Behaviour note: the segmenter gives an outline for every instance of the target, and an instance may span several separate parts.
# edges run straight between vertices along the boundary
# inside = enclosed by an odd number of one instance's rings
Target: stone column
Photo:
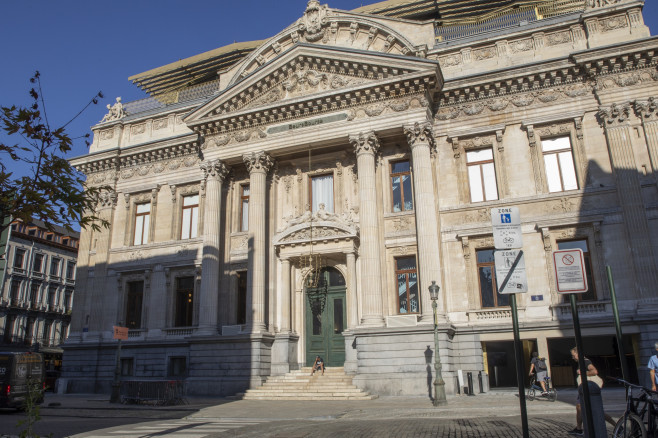
[[[228,171],[224,163],[219,160],[213,160],[201,163],[200,167],[203,171],[206,184],[204,212],[204,223],[203,246],[201,284],[199,302],[199,320],[197,335],[217,335],[217,327],[218,298],[219,290],[220,242],[221,196],[223,181]]]
[[[266,249],[267,243],[265,239],[266,231],[266,185],[267,173],[273,165],[273,160],[268,154],[262,151],[258,151],[243,155],[243,160],[250,174],[250,189],[248,225],[249,246],[248,259],[247,295],[247,304],[251,306],[247,313],[247,325],[252,332],[259,332],[266,331],[265,319],[266,259]]]
[[[439,244],[437,210],[431,164],[430,148],[434,146],[434,141],[431,124],[427,122],[421,123],[417,122],[403,127],[405,133],[412,152],[412,157],[414,189],[414,205],[416,224],[416,237],[418,252],[418,271],[419,279],[418,284],[421,300],[422,322],[433,323],[433,312],[428,288],[433,280],[440,285],[441,279]],[[444,313],[443,299],[438,301],[438,313]]]
[[[608,107],[599,107],[599,117],[605,129],[609,152],[617,186],[617,190],[622,211],[635,275],[635,298],[645,299],[653,297],[653,290],[657,281],[655,262],[651,242],[647,237],[650,236],[646,211],[642,197],[636,162],[633,153],[629,120],[630,108],[628,104],[614,104]]]
[[[361,325],[366,326],[382,326],[384,322],[382,313],[382,280],[380,260],[379,230],[376,183],[375,170],[375,157],[380,147],[380,143],[374,132],[367,132],[349,136],[349,140],[354,148],[357,158],[360,206],[360,236],[361,284],[361,292],[363,300],[363,307]]]
[[[357,289],[356,266],[356,256],[354,252],[346,253],[347,271],[347,288],[349,308],[348,313],[348,329],[355,329],[358,325],[358,308]]]
[[[281,258],[281,269],[282,273],[281,282],[281,293],[279,298],[280,308],[280,318],[279,331],[282,333],[289,333],[291,330],[290,322],[291,318],[291,264],[289,258]]]
[[[165,271],[162,264],[156,264],[153,268],[151,275],[150,288],[147,325],[146,326],[148,330],[147,334],[147,338],[157,338],[162,336],[162,329],[166,327],[165,317],[167,313],[167,292]]]
[[[649,99],[644,101],[636,100],[634,103],[635,112],[642,122],[646,142],[651,162],[652,170],[654,177],[658,177],[658,99],[651,97]]]

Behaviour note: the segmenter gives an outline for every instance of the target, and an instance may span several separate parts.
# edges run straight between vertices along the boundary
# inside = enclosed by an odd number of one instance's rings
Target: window
[[[125,318],[126,326],[131,329],[141,329],[142,299],[143,301],[143,289],[144,281],[132,281],[127,283],[127,294]]]
[[[121,358],[120,361],[120,372],[122,377],[130,377],[134,375],[134,358]]]
[[[135,224],[134,241],[134,245],[138,245],[147,244],[148,240],[150,220],[150,204],[136,204]]]
[[[596,297],[595,284],[593,278],[591,256],[588,247],[588,243],[586,239],[581,240],[559,241],[557,242],[558,250],[581,249],[583,253],[588,288],[587,292],[575,294],[578,300],[591,301],[596,301]],[[565,302],[569,302],[569,296],[564,294]]]
[[[31,285],[30,292],[29,301],[32,308],[36,308],[37,306],[39,294],[40,284],[38,283],[32,283]]]
[[[48,304],[50,309],[54,309],[57,304],[57,287],[55,286],[50,286],[48,289]]]
[[[237,298],[236,321],[237,324],[246,324],[247,302],[247,271],[241,271],[237,273],[238,278],[237,287]]]
[[[558,192],[578,189],[578,185],[575,170],[571,145],[569,137],[560,137],[541,141],[548,187],[549,192]]]
[[[241,188],[241,220],[240,231],[248,231],[249,206],[250,187],[244,184]]]
[[[31,236],[36,236],[36,230],[37,232],[36,228],[32,228],[28,229],[28,235]]]
[[[466,158],[468,170],[469,183],[471,198],[471,202],[478,202],[494,200],[498,200],[498,192],[493,157],[493,148],[487,148],[473,151],[466,152]]]
[[[20,286],[21,282],[18,280],[12,280],[10,288],[10,299],[12,303],[12,305],[17,305],[18,303],[20,292]]]
[[[42,273],[43,269],[44,254],[35,254],[33,268],[33,272],[40,273]]]
[[[22,249],[17,248],[14,257],[14,262],[13,267],[17,269],[23,269],[24,260],[26,251]]]
[[[73,280],[74,278],[75,273],[75,269],[76,265],[75,262],[69,261],[67,262],[66,275],[66,279]]]
[[[194,277],[179,277],[176,281],[176,293],[175,326],[180,327],[188,327],[193,325],[194,286]]]
[[[392,212],[408,211],[413,210],[413,200],[411,184],[410,165],[409,161],[400,161],[391,163],[391,179],[392,201]]]
[[[67,238],[63,238],[62,240],[62,244],[64,245],[68,245],[69,243],[69,239]]]
[[[481,308],[487,308],[500,307],[509,305],[508,295],[498,293],[495,275],[494,249],[477,250],[477,264],[481,302]]]
[[[311,187],[310,194],[311,195],[310,204],[313,212],[318,211],[320,204],[324,204],[325,211],[330,212],[334,212],[333,181],[333,177],[332,173],[327,175],[323,175],[311,177],[310,182]]]
[[[196,238],[197,236],[199,213],[199,194],[196,195],[183,197],[181,239],[187,239]]]
[[[398,297],[398,310],[400,314],[415,313],[419,313],[419,302],[417,278],[416,261],[415,256],[395,258],[396,268],[396,273]]]
[[[168,367],[168,377],[176,377],[183,378],[187,376],[186,357],[170,357]]]
[[[51,241],[53,240],[53,234],[47,234],[46,236],[46,240]]]
[[[60,265],[61,259],[53,257],[51,261],[50,270],[50,275],[54,277],[59,277],[60,275]]]
[[[52,321],[46,321],[44,327],[43,335],[42,338],[46,346],[50,346],[51,333],[52,329]]]
[[[72,300],[73,290],[71,289],[66,289],[65,294],[65,299],[64,303],[65,309],[67,312],[71,311],[72,307]]]

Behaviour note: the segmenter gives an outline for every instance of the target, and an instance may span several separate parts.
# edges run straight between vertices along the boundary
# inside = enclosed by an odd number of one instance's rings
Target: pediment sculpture
[[[274,237],[274,245],[298,241],[307,241],[312,239],[331,238],[353,238],[358,236],[358,216],[354,209],[342,214],[337,214],[327,211],[325,204],[320,204],[318,210],[313,214],[309,208],[302,214],[296,217],[290,216],[284,219],[285,223],[283,227]]]
[[[325,33],[323,27],[327,25],[326,17],[328,8],[327,5],[320,5],[319,1],[315,0],[310,0],[307,5],[307,9],[304,13],[302,18],[298,20],[300,34],[301,32],[308,42],[314,42],[323,38]]]

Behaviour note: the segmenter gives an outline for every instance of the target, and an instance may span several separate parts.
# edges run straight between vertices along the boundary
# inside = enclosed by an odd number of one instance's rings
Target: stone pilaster
[[[199,319],[197,335],[217,335],[217,321],[219,286],[220,252],[220,232],[222,183],[228,171],[224,163],[219,160],[206,161],[200,164],[206,183],[206,192],[204,214],[204,227],[201,284],[199,302]]]
[[[274,163],[271,157],[263,151],[259,151],[243,155],[243,160],[250,174],[250,189],[248,225],[249,244],[247,288],[247,305],[252,307],[247,309],[247,324],[252,332],[259,332],[266,331],[265,319],[266,259],[266,249],[267,243],[265,239],[266,227],[266,213],[265,209],[266,197],[266,186],[267,174]]]
[[[416,123],[402,127],[412,151],[414,191],[414,206],[416,222],[416,237],[418,248],[418,269],[422,322],[433,323],[433,312],[428,288],[434,280],[441,285],[440,254],[439,249],[437,206],[435,197],[431,164],[432,164],[430,150],[434,145],[434,141],[431,124],[427,122],[423,123]],[[444,313],[443,300],[439,300],[439,312]]]
[[[375,169],[375,157],[380,147],[379,140],[373,131],[349,136],[349,140],[354,148],[357,158],[360,207],[360,235],[361,285],[361,292],[363,300],[363,308],[361,324],[365,326],[382,326],[384,322],[382,307],[382,281],[380,259],[378,210],[376,201],[377,197]]]
[[[278,301],[280,304],[280,310],[279,314],[280,316],[279,331],[282,333],[290,333],[291,307],[290,308],[291,299],[291,265],[290,260],[286,258],[281,258],[281,293]]]
[[[165,317],[166,313],[167,293],[165,272],[161,264],[156,264],[151,274],[149,301],[148,307],[149,309],[148,313],[147,328],[147,338],[157,338],[162,336],[162,330],[166,325]]]
[[[648,151],[651,162],[652,170],[654,177],[658,176],[658,99],[651,97],[647,100],[636,100],[634,103],[634,108],[637,116],[641,119]]]
[[[348,310],[348,329],[355,329],[358,325],[358,306],[357,289],[356,266],[356,255],[353,251],[346,254],[347,270],[347,292],[349,309]]]
[[[611,161],[615,177],[620,204],[622,208],[625,225],[635,273],[635,298],[643,299],[652,297],[657,278],[654,257],[649,236],[650,236],[646,212],[641,193],[640,183],[632,146],[630,127],[628,120],[630,112],[630,105],[626,104],[614,105],[599,108],[599,118],[604,127]]]

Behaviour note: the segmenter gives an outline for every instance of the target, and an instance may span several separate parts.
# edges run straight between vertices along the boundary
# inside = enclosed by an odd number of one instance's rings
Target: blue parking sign
[[[503,214],[501,214],[501,223],[511,223],[511,214],[507,213]]]

